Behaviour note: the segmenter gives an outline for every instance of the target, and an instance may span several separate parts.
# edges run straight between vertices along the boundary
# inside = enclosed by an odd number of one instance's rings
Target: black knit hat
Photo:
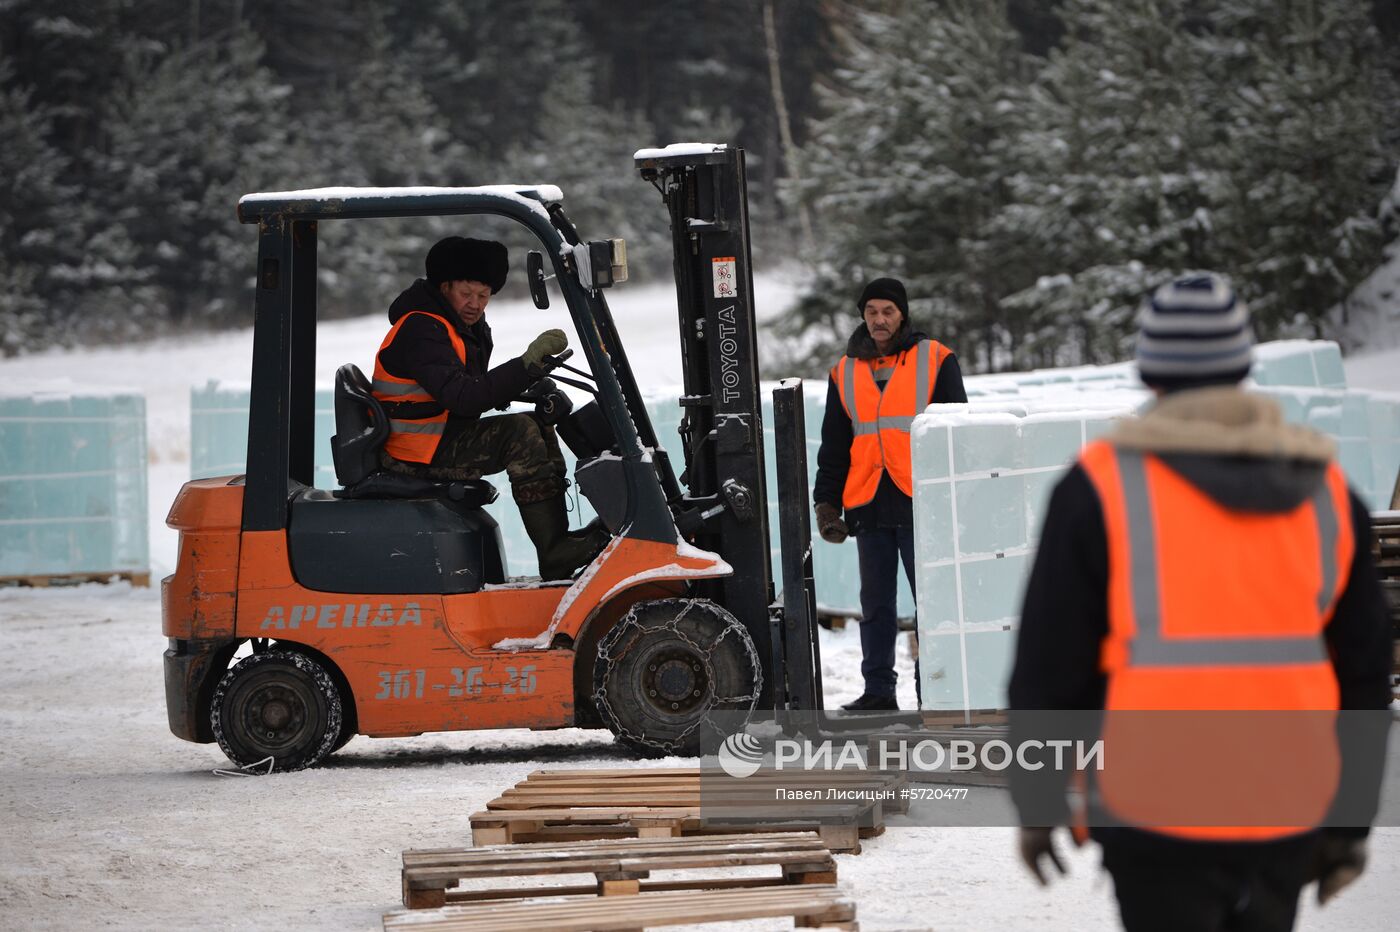
[[[1210,385],[1239,383],[1250,371],[1252,360],[1253,333],[1249,311],[1224,278],[1209,272],[1176,279],[1158,288],[1140,310],[1136,354],[1140,377],[1146,385],[1169,391]]]
[[[499,242],[452,236],[438,241],[429,251],[425,263],[427,281],[433,285],[460,280],[476,281],[489,285],[493,295],[499,291],[507,279],[509,262],[507,248]]]
[[[899,280],[892,278],[878,278],[866,284],[857,303],[857,310],[863,316],[866,303],[872,299],[882,299],[890,301],[896,305],[901,312],[906,323],[909,315],[907,294],[904,284]]]

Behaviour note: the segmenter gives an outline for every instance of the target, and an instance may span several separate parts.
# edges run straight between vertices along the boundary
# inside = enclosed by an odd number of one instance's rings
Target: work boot
[[[606,532],[575,536],[570,534],[564,498],[561,494],[542,501],[519,505],[522,522],[537,552],[540,576],[542,580],[569,579],[581,567],[590,562],[608,541]]]
[[[896,698],[892,696],[882,696],[864,692],[859,698],[841,706],[841,710],[862,712],[871,711],[898,711],[899,709]]]
[[[601,517],[595,517],[586,525],[580,528],[567,531],[570,538],[579,539],[591,539],[601,547],[611,537]]]

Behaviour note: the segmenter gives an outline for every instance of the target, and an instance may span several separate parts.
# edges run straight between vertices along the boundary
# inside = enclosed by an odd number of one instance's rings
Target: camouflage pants
[[[436,479],[453,480],[475,479],[505,471],[511,484],[513,496],[518,504],[530,504],[562,495],[565,489],[566,467],[553,426],[542,424],[531,414],[508,414],[483,418],[461,430],[444,436],[430,465],[404,463],[385,454],[381,458],[388,469]]]

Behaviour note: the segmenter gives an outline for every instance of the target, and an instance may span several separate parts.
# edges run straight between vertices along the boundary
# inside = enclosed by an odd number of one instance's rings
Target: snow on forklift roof
[[[246,214],[257,215],[259,208],[295,204],[299,212],[325,210],[329,213],[338,213],[348,208],[391,199],[411,200],[421,198],[444,202],[459,198],[488,195],[515,201],[549,219],[545,205],[562,202],[563,194],[556,185],[492,185],[465,187],[328,187],[298,190],[250,193],[240,198],[238,206],[240,217]]]
[[[644,160],[710,154],[727,150],[727,144],[703,143],[675,143],[662,148],[645,148],[637,150],[634,154],[634,160]]]

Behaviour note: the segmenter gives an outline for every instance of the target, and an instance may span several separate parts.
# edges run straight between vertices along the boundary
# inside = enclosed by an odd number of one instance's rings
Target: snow
[[[380,914],[398,906],[401,850],[468,844],[468,815],[537,768],[684,766],[682,760],[630,761],[604,732],[584,730],[443,733],[397,739],[357,738],[316,770],[254,778],[223,778],[212,772],[229,765],[216,746],[187,744],[170,735],[165,722],[158,591],[118,585],[42,590],[0,590],[0,635],[10,660],[0,671],[0,725],[6,740],[0,746],[0,905],[6,928],[69,930],[120,928],[378,930]],[[894,828],[865,843],[862,855],[837,855],[840,885],[856,900],[862,927],[869,930],[1110,929],[1115,923],[1111,889],[1091,848],[1068,853],[1071,875],[1048,890],[1038,888],[1015,859],[1013,830],[1005,828]],[[1371,865],[1356,886],[1323,911],[1305,902],[1300,929],[1388,930],[1400,905],[1400,832],[1385,828],[1374,833]],[[854,627],[820,634],[828,706],[852,699],[859,691],[859,635]],[[900,638],[901,702],[912,703],[911,660]],[[736,928],[771,929],[774,925],[751,923]]]
[[[257,778],[218,777],[229,764],[216,745],[191,745],[170,735],[165,716],[159,589],[115,584],[43,590],[0,589],[0,638],[8,661],[0,670],[0,825],[0,911],[6,928],[69,930],[150,928],[378,930],[381,913],[399,907],[401,850],[469,844],[469,814],[535,769],[682,766],[681,760],[634,761],[621,754],[606,732],[580,729],[443,733],[396,739],[356,738],[316,770]],[[1111,890],[1092,847],[1067,853],[1071,874],[1042,891],[1016,858],[1014,829],[892,827],[855,855],[837,855],[840,884],[855,900],[865,930],[1110,929],[1117,923]],[[177,539],[164,525],[165,512],[188,473],[189,388],[210,378],[247,379],[252,337],[247,330],[116,348],[46,353],[0,361],[0,383],[8,385],[67,375],[89,386],[139,386],[148,399],[153,577],[172,571]],[[1298,928],[1309,930],[1389,930],[1400,911],[1400,829],[1374,831],[1368,871],[1334,903],[1321,911],[1306,892]],[[640,384],[650,387],[675,383],[679,348],[671,285],[616,288],[608,295]],[[819,634],[826,705],[833,708],[861,692],[859,631],[856,624]],[[322,324],[318,334],[318,373],[370,358],[387,325],[377,316]],[[495,302],[488,313],[501,354],[519,352],[533,335],[565,318],[561,311],[539,312],[528,302]],[[1400,391],[1400,350],[1346,360],[1349,385]],[[794,281],[764,276],[756,281],[760,309],[786,308],[798,289]],[[907,636],[898,643],[899,702],[913,708],[913,667]],[[773,924],[745,923],[730,928],[773,928]]]
[[[69,377],[54,377],[22,382],[17,380],[0,385],[0,398],[31,398],[37,400],[58,400],[78,398],[112,398],[128,395],[142,395],[142,390],[133,384],[127,385],[108,384],[100,386],[77,382]]]
[[[1383,247],[1383,263],[1350,293],[1345,303],[1333,309],[1328,316],[1328,335],[1359,355],[1372,354],[1400,346],[1400,237]],[[1383,211],[1388,210],[1394,218],[1400,217],[1400,170],[1397,170],[1396,185],[1382,206]]]
[[[538,208],[539,202],[550,203],[562,202],[563,196],[559,187],[552,185],[485,185],[468,187],[443,187],[425,186],[403,187],[328,187],[283,191],[250,193],[240,198],[239,204],[277,203],[285,201],[351,201],[373,198],[405,197],[491,195],[521,200]]]
[[[1377,352],[1362,353],[1347,359],[1344,363],[1348,388],[1367,389],[1394,392],[1400,392],[1400,346]]]
[[[706,155],[727,150],[727,144],[699,143],[675,143],[662,148],[647,148],[639,149],[634,152],[634,160],[639,160],[698,155]]]

